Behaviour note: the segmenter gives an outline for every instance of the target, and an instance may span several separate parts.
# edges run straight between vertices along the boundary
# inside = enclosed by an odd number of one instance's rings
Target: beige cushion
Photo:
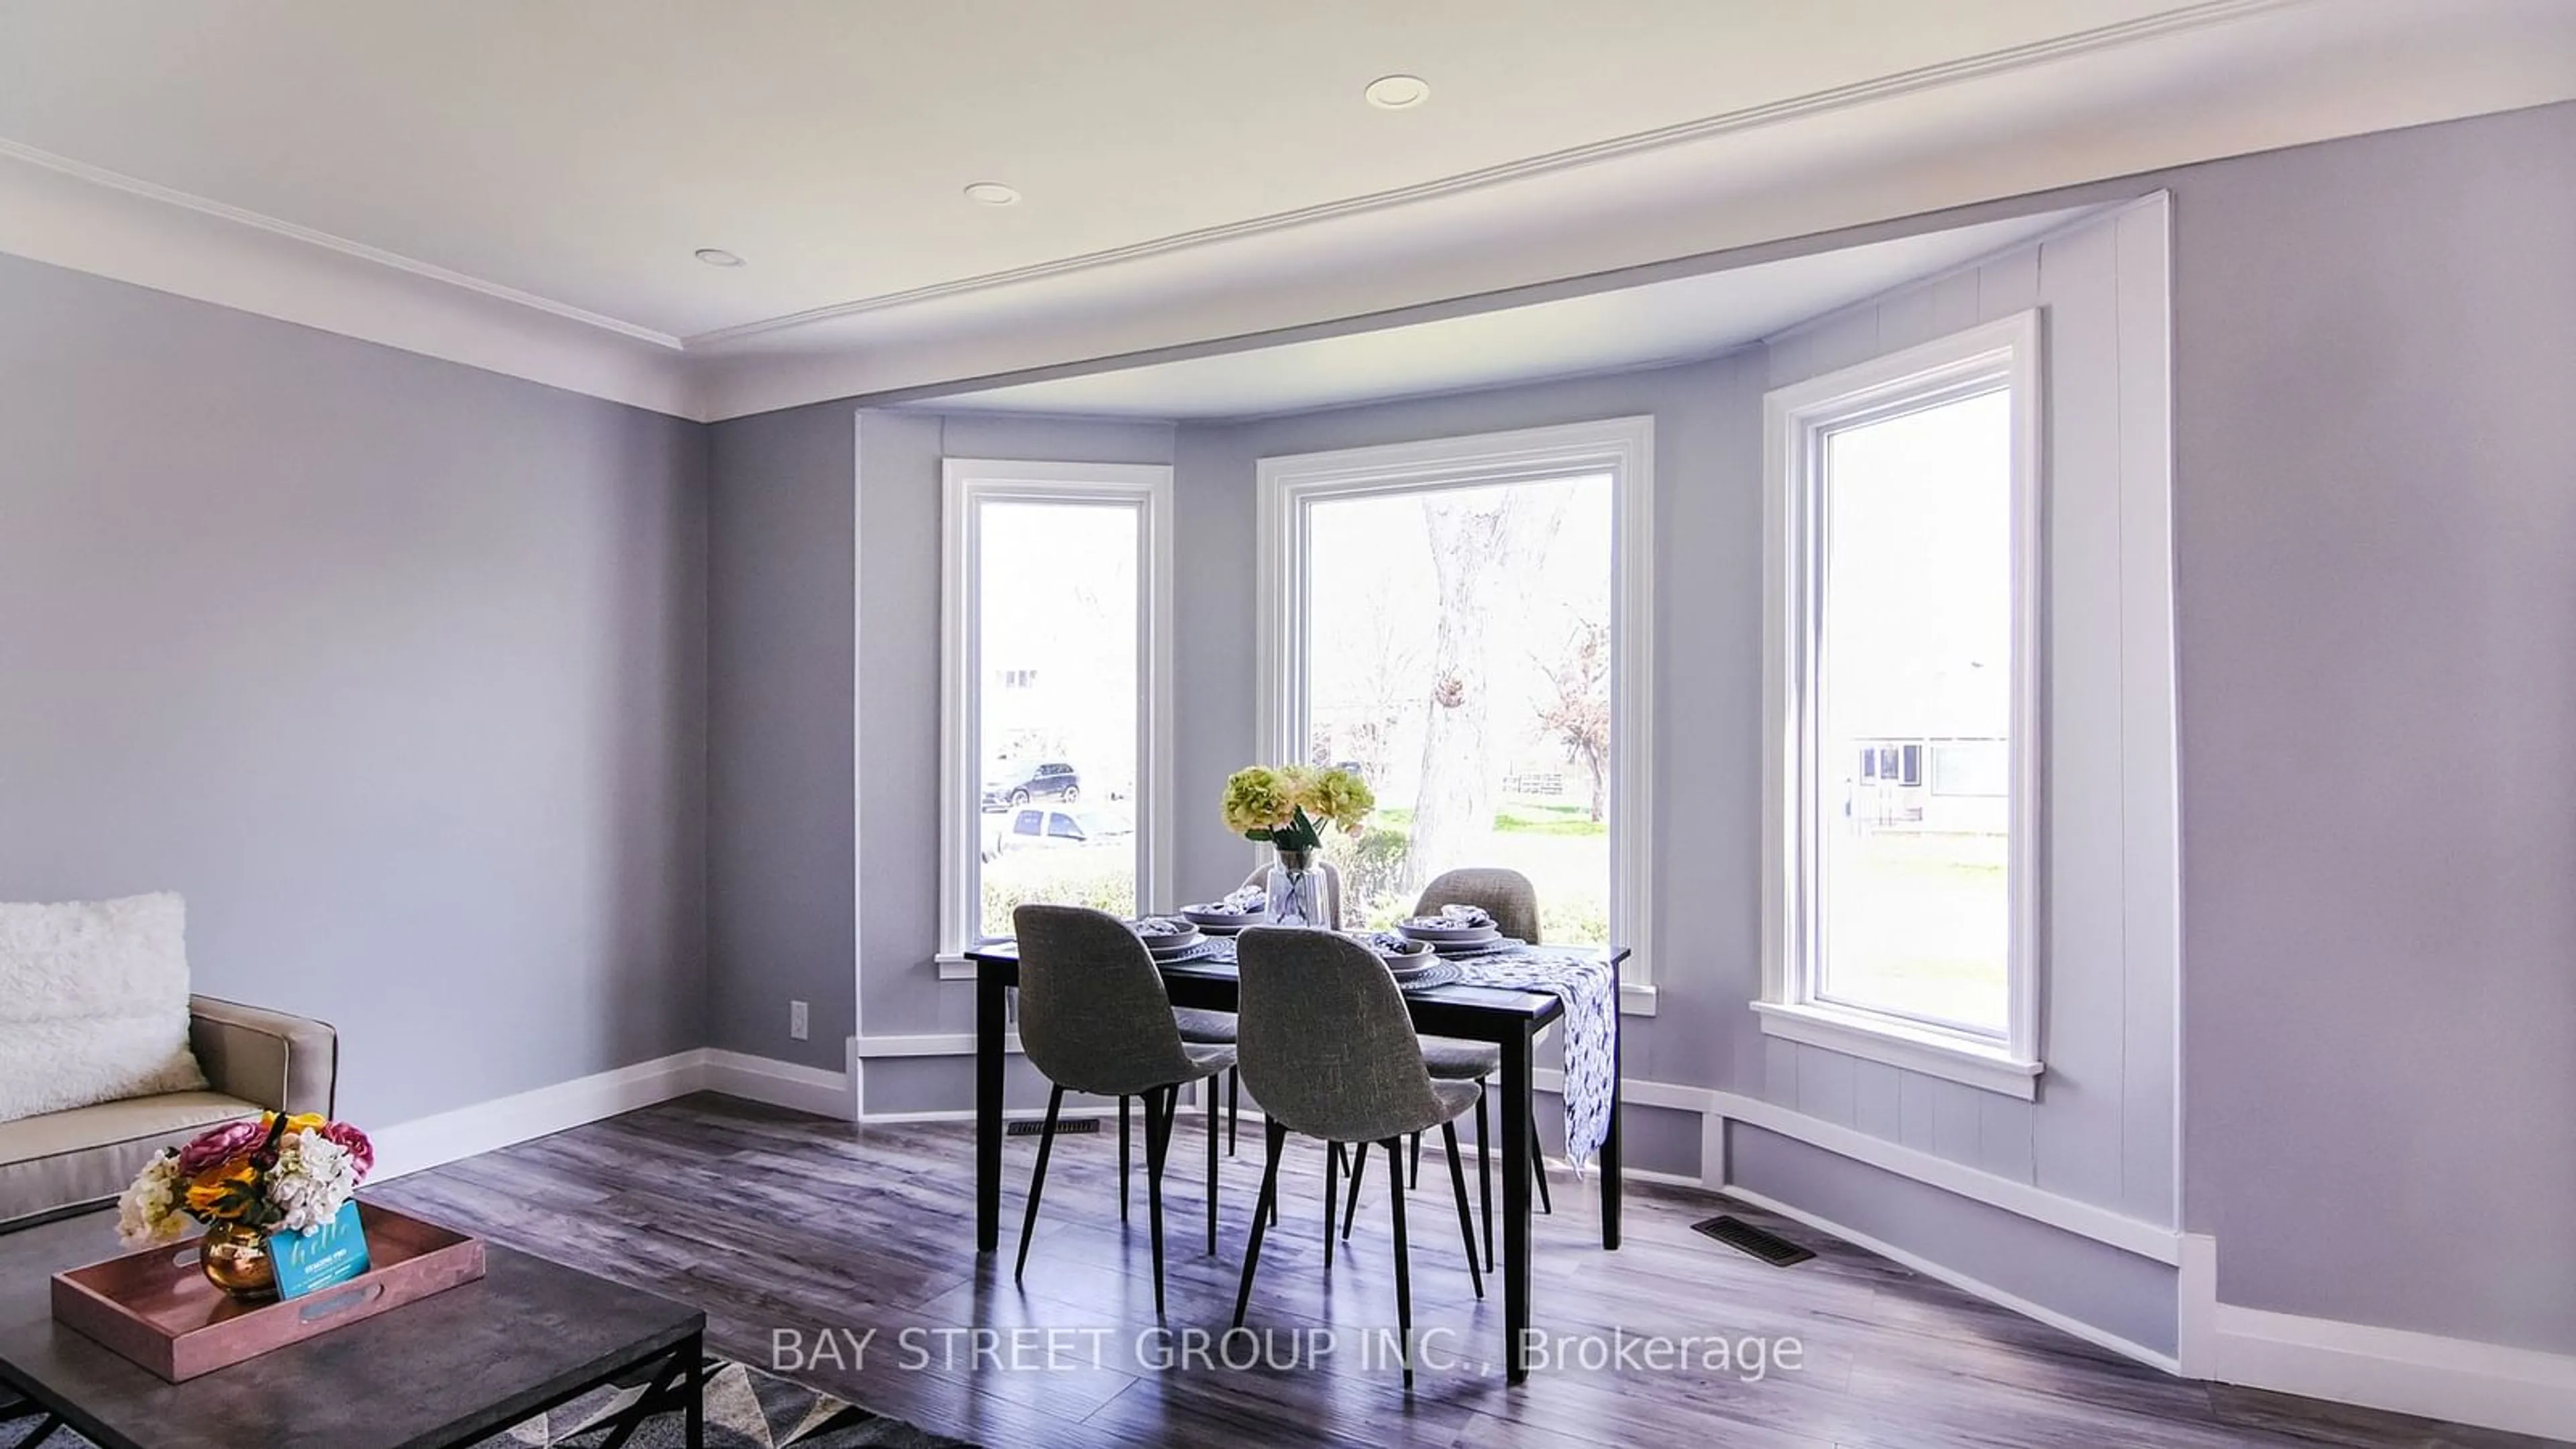
[[[161,894],[98,902],[55,904],[0,903],[0,1122],[139,1096],[204,1089],[209,1085],[190,1049],[189,974],[185,951],[185,911],[180,896]]]
[[[257,1115],[258,1105],[210,1091],[190,1091],[129,1099],[0,1122],[0,1230],[14,1219],[118,1196],[160,1148],[181,1145],[212,1124]]]

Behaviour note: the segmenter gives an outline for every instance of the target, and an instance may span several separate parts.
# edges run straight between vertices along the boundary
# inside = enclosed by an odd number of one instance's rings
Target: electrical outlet
[[[807,1002],[800,1000],[791,1000],[789,1030],[790,1038],[797,1041],[806,1041],[809,1036],[809,1011]]]

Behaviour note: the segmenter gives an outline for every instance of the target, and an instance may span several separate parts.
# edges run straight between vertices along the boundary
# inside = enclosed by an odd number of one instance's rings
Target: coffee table
[[[681,1304],[488,1242],[486,1278],[187,1382],[173,1385],[51,1319],[49,1279],[57,1271],[116,1255],[115,1213],[106,1209],[0,1236],[0,1383],[30,1401],[0,1416],[33,1414],[41,1429],[22,1449],[56,1449],[42,1442],[56,1425],[75,1430],[105,1449],[447,1449],[473,1443],[638,1370],[651,1374],[652,1390],[630,1409],[609,1443],[620,1444],[651,1412],[685,1409],[688,1445],[701,1445],[704,1313]]]

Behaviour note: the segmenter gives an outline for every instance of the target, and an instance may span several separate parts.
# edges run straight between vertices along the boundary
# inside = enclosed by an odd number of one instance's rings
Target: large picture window
[[[2040,697],[2040,512],[2037,314],[2025,314],[1771,393],[1767,404],[1768,646],[1766,701],[1770,822],[1765,924],[1764,1030],[2027,1096],[2038,1069]]]
[[[1370,782],[1381,807],[1366,836],[1329,847],[1343,872],[1346,913],[1379,926],[1409,913],[1424,886],[1442,871],[1463,866],[1511,867],[1532,879],[1548,941],[1633,947],[1627,1003],[1644,1010],[1653,1000],[1644,956],[1651,586],[1646,532],[1651,525],[1649,420],[1632,420],[1262,460],[1264,757],[1352,767]]]
[[[1170,717],[1169,681],[1170,469],[1157,466],[1081,465],[950,459],[945,468],[944,694],[942,716],[942,951],[949,959],[981,940],[1011,934],[1013,908],[1027,902],[1080,904],[1129,915],[1163,895],[1168,874]]]

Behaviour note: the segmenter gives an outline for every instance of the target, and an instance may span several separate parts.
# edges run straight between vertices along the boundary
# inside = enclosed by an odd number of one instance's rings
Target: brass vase
[[[210,1223],[200,1243],[201,1270],[212,1284],[227,1295],[244,1300],[264,1300],[276,1296],[275,1267],[269,1251],[267,1235],[260,1230],[233,1223]]]

